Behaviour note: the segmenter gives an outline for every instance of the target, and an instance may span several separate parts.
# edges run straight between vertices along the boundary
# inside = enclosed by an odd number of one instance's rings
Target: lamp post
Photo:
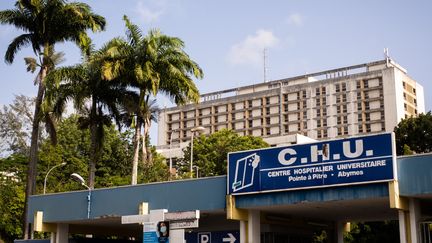
[[[170,178],[171,180],[172,166],[173,166],[172,161],[172,153],[171,155],[172,151],[171,152],[172,148],[172,134],[177,131],[177,129],[173,129],[175,130],[172,130],[170,134],[169,147],[170,152],[169,163],[169,168]]]
[[[77,173],[72,173],[71,176],[74,179],[78,182],[83,186],[87,188],[88,190],[87,202],[88,202],[87,212],[87,216],[88,220],[90,218],[91,200],[91,188],[86,185],[85,182],[85,181],[82,176],[81,176]]]
[[[51,171],[56,168],[60,166],[63,166],[67,164],[68,163],[64,162],[63,163],[53,166],[52,168],[48,170],[44,179],[43,194],[46,194],[46,185],[48,176]]]
[[[205,128],[200,126],[198,127],[192,128],[191,131],[191,149],[190,166],[190,178],[193,178],[193,145],[194,133],[197,132],[202,132],[206,129]]]

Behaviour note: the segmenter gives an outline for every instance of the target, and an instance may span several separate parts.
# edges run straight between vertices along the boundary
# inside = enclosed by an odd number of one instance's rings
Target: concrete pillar
[[[411,236],[409,232],[410,230],[409,223],[410,225],[409,218],[409,212],[403,211],[404,210],[400,210],[398,211],[399,223],[400,241],[400,243],[411,243]]]
[[[338,221],[340,222],[336,222],[336,235],[337,243],[344,243],[344,233],[348,231],[347,227],[349,227],[349,223]]]
[[[240,243],[246,243],[248,242],[247,235],[248,237],[247,230],[248,225],[247,221],[239,221],[240,223]]]
[[[258,210],[249,210],[248,219],[248,243],[260,243],[261,228],[260,219],[260,211]]]
[[[420,241],[420,229],[419,225],[421,214],[419,201],[415,199],[410,199],[409,202],[409,211],[410,231],[412,243],[419,243]]]
[[[56,233],[55,232],[51,232],[50,235],[50,243],[56,243]]]
[[[57,231],[55,235],[55,243],[68,243],[68,237],[69,225],[67,224],[57,224]]]

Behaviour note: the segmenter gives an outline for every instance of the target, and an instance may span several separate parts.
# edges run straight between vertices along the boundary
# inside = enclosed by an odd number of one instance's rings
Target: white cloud
[[[246,37],[243,41],[232,46],[228,55],[228,59],[230,63],[235,64],[258,64],[262,59],[264,49],[276,46],[279,42],[279,39],[274,35],[272,31],[266,30],[258,30],[254,35],[250,35]]]
[[[289,14],[287,21],[290,24],[297,26],[302,26],[304,21],[304,17],[300,14],[298,13],[294,13],[290,15]]]
[[[143,2],[145,1],[138,1],[136,7],[136,12],[142,20],[146,23],[154,22],[158,20],[159,20],[160,16],[164,13],[166,8],[165,7],[164,1],[155,2],[149,1]]]

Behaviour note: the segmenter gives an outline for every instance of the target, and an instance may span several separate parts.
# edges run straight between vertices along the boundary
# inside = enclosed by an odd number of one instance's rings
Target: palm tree
[[[105,60],[103,70],[103,74],[106,79],[118,78],[127,82],[132,86],[139,89],[140,96],[139,103],[140,110],[135,112],[135,117],[141,117],[137,121],[134,138],[134,152],[132,178],[132,184],[137,184],[137,167],[140,143],[141,126],[144,126],[143,147],[147,145],[146,139],[152,120],[142,114],[149,114],[145,110],[148,106],[147,102],[150,95],[155,96],[159,92],[166,94],[177,104],[184,104],[188,102],[198,102],[199,98],[199,92],[193,81],[192,77],[202,78],[203,74],[201,69],[186,53],[183,49],[185,44],[179,38],[171,37],[162,34],[157,30],[150,30],[147,36],[143,36],[138,26],[132,24],[126,16],[124,16],[126,28],[126,39],[117,38],[112,44],[110,51],[112,55],[109,60]]]
[[[36,55],[41,61],[41,65],[34,84],[39,86],[35,104],[35,109],[32,130],[29,165],[28,165],[25,206],[24,215],[24,223],[27,217],[28,207],[28,196],[35,193],[37,155],[38,151],[38,140],[41,104],[45,93],[45,83],[44,79],[49,71],[49,66],[47,58],[50,48],[59,42],[71,41],[75,43],[84,51],[88,52],[90,40],[85,31],[89,29],[93,31],[103,30],[105,25],[105,21],[103,17],[93,13],[91,9],[87,4],[74,2],[75,3],[67,3],[66,0],[17,0],[14,9],[0,11],[0,23],[12,25],[19,29],[23,30],[25,33],[18,36],[9,44],[5,56],[6,63],[11,64],[14,60],[16,53],[25,47],[30,45]],[[29,228],[25,223],[24,232],[24,238],[28,239]]]
[[[79,124],[82,129],[89,128],[91,137],[90,152],[88,186],[94,189],[96,166],[99,160],[104,138],[104,126],[111,126],[113,117],[119,125],[120,111],[125,104],[130,103],[137,99],[136,93],[127,89],[127,85],[115,79],[109,81],[102,79],[100,59],[107,53],[105,47],[96,52],[91,52],[91,55],[81,64],[73,66],[59,68],[50,73],[46,78],[48,83],[52,85],[48,90],[46,100],[49,106],[53,106],[53,111],[58,117],[62,114],[68,101],[73,101],[75,109],[79,111],[82,116],[79,120]]]

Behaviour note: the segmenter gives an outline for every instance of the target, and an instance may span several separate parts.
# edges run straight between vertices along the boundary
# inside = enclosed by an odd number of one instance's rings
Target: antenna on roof
[[[386,65],[388,68],[389,64],[390,58],[389,56],[389,52],[388,48],[384,48],[384,57],[386,61]]]
[[[266,48],[264,48],[263,53],[263,79],[265,80],[263,80],[265,84],[267,81],[267,70],[266,61],[267,57],[266,52],[267,51]]]

